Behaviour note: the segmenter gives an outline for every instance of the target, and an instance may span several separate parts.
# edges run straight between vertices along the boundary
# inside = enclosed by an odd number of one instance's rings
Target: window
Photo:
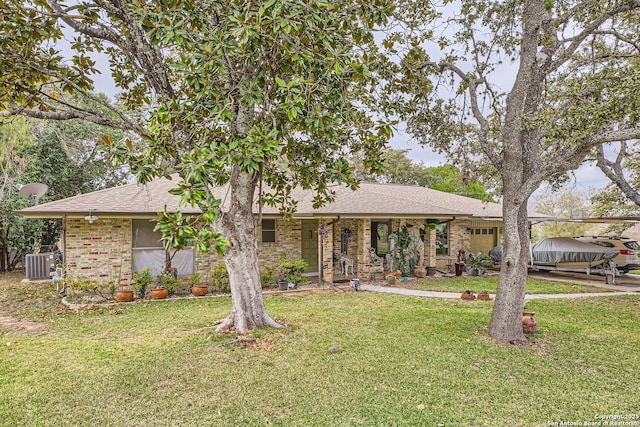
[[[163,244],[161,238],[163,234],[159,231],[154,231],[156,221],[137,219],[132,219],[132,244],[133,248],[163,248]]]
[[[438,255],[448,255],[449,251],[448,244],[448,224],[436,224],[436,240],[437,244],[436,253]]]
[[[472,229],[471,232],[472,235],[491,235],[495,234],[495,229],[493,228],[475,228],[477,229]]]
[[[380,256],[386,255],[389,251],[388,246],[389,226],[389,222],[383,222],[371,221],[371,243],[372,247],[376,250],[376,254]]]
[[[276,219],[262,219],[262,243],[276,243]]]
[[[166,252],[161,238],[163,234],[159,231],[153,231],[157,222],[153,220],[137,219],[132,219],[132,272],[138,272],[145,268],[149,268],[153,276],[158,276],[165,270]],[[195,269],[195,254],[192,247],[174,253],[172,250],[173,257],[171,261],[172,267],[176,268],[179,276],[190,275],[194,273]]]

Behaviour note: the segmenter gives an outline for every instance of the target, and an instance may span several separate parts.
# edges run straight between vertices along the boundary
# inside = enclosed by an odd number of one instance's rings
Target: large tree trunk
[[[505,121],[502,137],[504,142],[500,168],[503,185],[503,250],[502,265],[496,298],[489,327],[490,336],[499,341],[526,341],[522,328],[522,311],[525,298],[530,242],[527,207],[529,197],[538,186],[542,178],[535,173],[539,168],[540,142],[543,134],[540,129],[523,124],[522,118],[537,116],[544,79],[536,60],[541,28],[545,15],[545,9],[543,0],[529,0],[524,3],[523,33],[520,51],[520,64],[514,85],[507,98]]]
[[[502,264],[496,297],[489,328],[490,336],[499,341],[526,341],[522,327],[522,312],[524,305],[528,267],[530,241],[528,224],[527,205],[528,198],[523,199],[521,195],[504,201],[503,218],[504,234]]]
[[[264,303],[260,279],[258,260],[257,233],[257,223],[252,211],[253,197],[255,189],[255,178],[245,172],[240,172],[234,166],[229,192],[230,202],[228,211],[222,213],[219,222],[220,230],[231,243],[226,249],[224,261],[229,274],[232,306],[229,316],[218,326],[217,330],[232,329],[239,333],[246,333],[256,328],[265,326],[276,327],[283,327],[268,315]]]

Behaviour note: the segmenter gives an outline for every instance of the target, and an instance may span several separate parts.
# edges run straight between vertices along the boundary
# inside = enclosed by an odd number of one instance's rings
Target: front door
[[[302,220],[301,231],[301,248],[302,258],[308,263],[309,267],[308,272],[318,272],[318,220]]]

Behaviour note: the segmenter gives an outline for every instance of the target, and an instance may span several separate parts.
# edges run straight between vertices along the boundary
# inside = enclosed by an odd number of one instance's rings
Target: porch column
[[[437,239],[436,234],[436,230],[427,228],[425,236],[425,258],[427,262],[427,267],[436,267],[436,241]]]
[[[328,221],[319,220],[320,227],[318,233],[318,244],[319,266],[319,274],[322,282],[333,283],[334,274],[333,259],[333,253],[334,249],[333,240],[333,225]]]
[[[357,257],[357,275],[363,279],[371,279],[370,262],[370,256],[369,251],[372,246],[371,241],[371,218],[359,219],[359,228],[360,232],[358,238],[359,239]]]

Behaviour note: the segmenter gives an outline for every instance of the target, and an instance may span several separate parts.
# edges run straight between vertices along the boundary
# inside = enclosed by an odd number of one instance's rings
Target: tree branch
[[[622,163],[627,154],[626,146],[626,142],[622,141],[620,150],[615,161],[613,162],[605,158],[603,145],[600,145],[597,149],[596,160],[596,164],[605,175],[632,201],[637,205],[640,206],[640,193],[631,186],[624,175]]]
[[[123,130],[132,130],[128,125],[121,121],[114,120],[105,116],[77,110],[51,111],[44,111],[37,109],[30,109],[12,104],[9,109],[0,111],[0,117],[7,117],[20,114],[29,117],[38,119],[65,120],[79,119],[88,121],[95,124],[106,126]]]
[[[595,33],[602,24],[613,17],[619,14],[640,8],[640,0],[631,0],[618,3],[614,7],[605,10],[602,14],[595,18],[578,34],[573,37],[562,39],[556,39],[556,45],[553,50],[556,52],[567,43],[570,44],[564,49],[563,53],[554,59],[549,63],[545,64],[546,71],[550,72],[558,69],[569,60],[582,44],[586,38]]]

